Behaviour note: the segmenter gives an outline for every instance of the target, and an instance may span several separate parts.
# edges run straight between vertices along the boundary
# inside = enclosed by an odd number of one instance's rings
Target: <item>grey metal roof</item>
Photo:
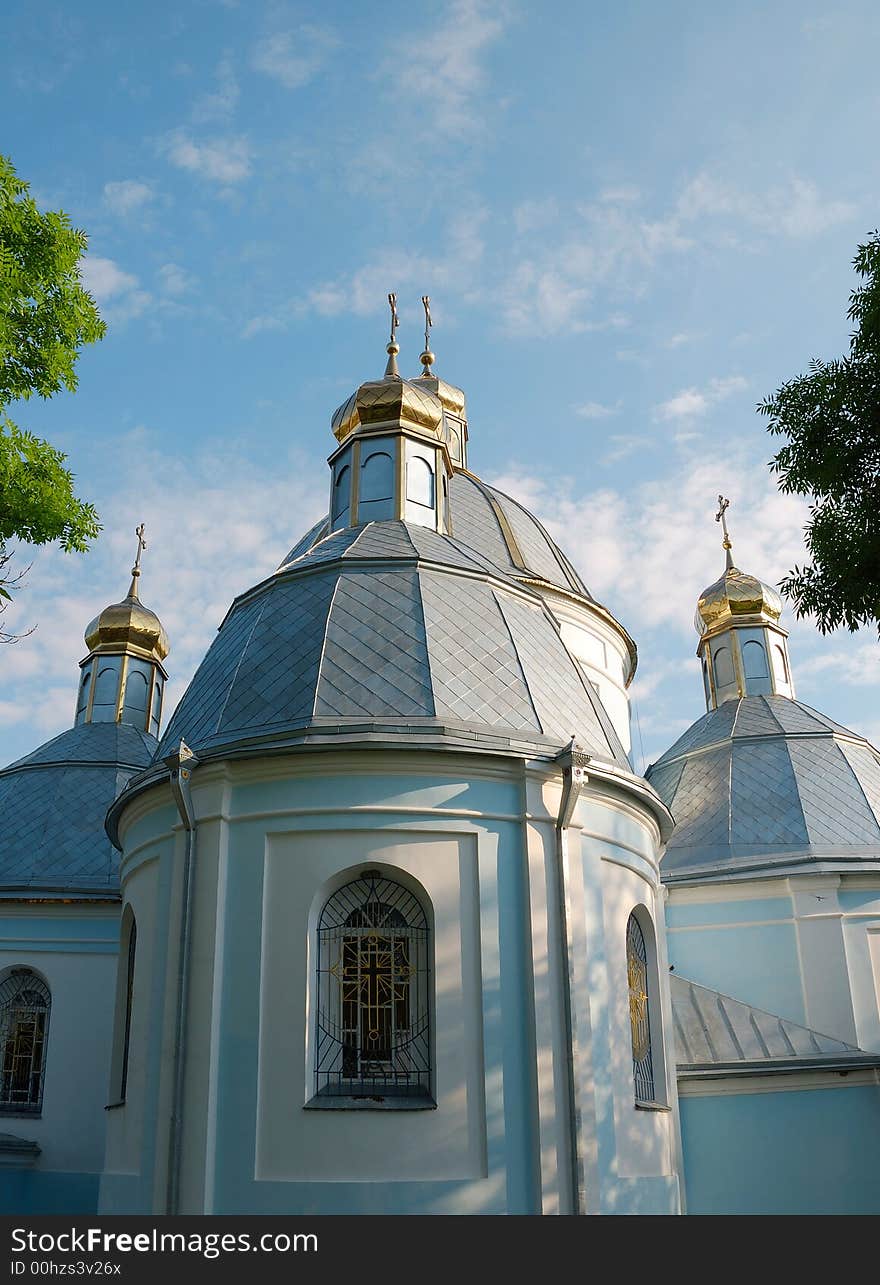
[[[874,1064],[880,1057],[866,1054],[857,1047],[769,1013],[719,992],[702,986],[673,973],[670,980],[676,1056],[679,1072],[732,1072],[748,1070],[755,1072],[779,1069],[800,1069],[805,1066]]]
[[[559,747],[575,735],[589,754],[629,770],[627,757],[598,699],[562,641],[558,626],[538,594],[517,584],[483,554],[469,550],[458,541],[412,524],[384,521],[336,532],[289,561],[272,577],[236,601],[165,731],[158,759],[184,738],[194,751],[217,751],[225,745],[319,732],[328,738],[352,726],[377,722],[422,733],[442,733],[475,746],[480,737]]]
[[[699,719],[645,774],[674,815],[676,826],[663,860],[663,878],[668,881],[720,878],[741,872],[800,865],[806,862],[880,862],[880,757],[868,742],[811,708],[782,696],[754,696],[728,702]]]
[[[158,743],[153,737],[126,724],[96,723],[71,728],[0,772],[0,897],[26,894],[59,895],[115,894],[118,889],[118,854],[103,829],[106,810],[131,777],[149,763]]]
[[[469,473],[456,472],[450,482],[449,496],[453,545],[462,556],[485,568],[489,566],[510,576],[538,578],[569,592],[591,597],[584,582],[538,520],[516,501]],[[319,559],[325,559],[340,546],[358,545],[357,557],[374,556],[366,551],[374,536],[365,545],[359,537],[362,527],[342,529],[329,538],[335,543],[328,549],[325,537],[327,522],[325,517],[305,535],[284,559],[282,566],[299,559],[310,550]],[[445,552],[439,560],[448,563],[453,561],[448,538],[412,524],[407,530],[424,558],[431,557],[426,547],[432,540],[444,542]],[[374,524],[370,528],[384,533],[374,538],[385,539],[388,528],[399,527],[396,523]]]

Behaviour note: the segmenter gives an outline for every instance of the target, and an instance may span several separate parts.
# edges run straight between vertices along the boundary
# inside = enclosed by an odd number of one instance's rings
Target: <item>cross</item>
[[[391,311],[391,319],[390,342],[395,344],[396,340],[395,333],[399,325],[399,319],[396,306],[396,293],[388,293],[388,301]]]
[[[721,522],[724,537],[723,546],[726,549],[730,549],[731,545],[728,533],[725,514],[730,502],[729,500],[720,495],[718,497],[719,509],[715,516],[716,522]]]
[[[432,320],[430,310],[430,296],[422,296],[421,300],[425,311],[425,351],[429,350],[430,346],[430,330],[432,326]]]
[[[139,570],[142,552],[147,546],[144,537],[145,526],[143,522],[136,527],[136,534],[138,538],[138,546],[134,568]]]

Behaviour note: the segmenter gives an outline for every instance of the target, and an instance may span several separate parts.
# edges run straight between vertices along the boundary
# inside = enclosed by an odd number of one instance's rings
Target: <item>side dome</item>
[[[864,739],[802,703],[773,694],[728,701],[704,715],[645,773],[647,778],[674,815],[676,826],[662,863],[662,876],[668,882],[719,880],[750,872],[802,871],[814,862],[852,869],[880,869],[880,754]]]
[[[774,588],[752,575],[742,572],[735,567],[728,567],[720,578],[704,590],[699,598],[694,621],[696,632],[703,634],[737,621],[745,623],[777,623],[783,610],[782,598]]]
[[[118,894],[118,853],[103,830],[107,810],[131,777],[149,764],[158,743],[154,737],[125,723],[86,723],[66,731],[0,772],[0,812],[4,819],[0,832],[0,895],[23,892],[69,897]]]
[[[122,648],[129,648],[161,662],[168,656],[170,644],[165,629],[158,617],[153,611],[140,602],[136,590],[136,582],[133,578],[130,594],[122,601],[105,607],[99,615],[92,620],[85,630],[84,638],[90,652],[118,651]]]

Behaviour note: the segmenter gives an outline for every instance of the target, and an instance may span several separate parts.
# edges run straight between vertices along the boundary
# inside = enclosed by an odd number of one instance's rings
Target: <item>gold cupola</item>
[[[391,334],[386,350],[388,359],[383,379],[364,382],[332,415],[331,427],[339,445],[328,461],[332,471],[330,512],[331,531],[379,520],[411,521],[444,532],[449,529],[448,486],[455,464],[462,465],[466,426],[463,419],[464,393],[432,377],[402,378],[397,365],[398,352],[396,294],[387,296],[391,311]]]
[[[422,302],[425,314],[425,346],[420,358],[423,369],[415,382],[419,385],[430,390],[438,399],[443,407],[444,435],[453,465],[463,468],[467,467],[467,445],[468,435],[465,394],[461,389],[440,378],[431,370],[436,358],[430,347],[430,332],[432,325],[429,296],[422,296]]]
[[[76,723],[107,721],[132,723],[143,731],[158,735],[163,688],[167,675],[163,663],[169,652],[169,641],[163,625],[155,612],[140,602],[138,588],[141,554],[146,547],[143,525],[136,529],[138,544],[128,595],[122,601],[108,605],[88,625],[84,634],[88,654],[81,664],[82,673],[77,704]]]
[[[736,567],[732,555],[732,547],[725,516],[730,501],[719,495],[719,509],[715,516],[722,526],[726,565],[722,576],[705,589],[699,597],[694,622],[700,638],[697,654],[701,657],[707,708],[712,709],[730,699],[738,699],[751,695],[777,695],[794,696],[787,651],[787,632],[778,624],[783,605],[780,595],[772,586]]]

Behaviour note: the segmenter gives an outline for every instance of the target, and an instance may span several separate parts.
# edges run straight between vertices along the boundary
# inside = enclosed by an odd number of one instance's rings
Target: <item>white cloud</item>
[[[121,323],[141,315],[152,303],[152,295],[139,287],[138,278],[120,268],[116,262],[104,257],[87,254],[81,262],[79,272],[84,285],[101,306],[102,314],[107,321]]]
[[[559,213],[557,200],[553,197],[548,197],[540,200],[528,200],[521,203],[514,209],[513,216],[515,231],[520,235],[526,235],[547,226],[557,218]]]
[[[670,471],[626,492],[610,487],[576,493],[561,489],[557,480],[546,482],[529,474],[514,472],[490,481],[534,510],[582,571],[592,592],[628,627],[641,633],[670,628],[686,640],[689,636],[698,593],[721,573],[723,560],[719,528],[713,521],[719,492],[734,497],[728,516],[737,564],[776,584],[798,560],[803,561],[803,527],[809,512],[806,501],[780,494],[767,464],[732,451],[722,459],[697,462],[685,457]]]
[[[860,645],[855,651],[838,650],[825,650],[798,663],[798,678],[810,678],[821,673],[829,673],[838,681],[848,684],[861,685],[880,685],[880,667],[877,642],[873,640]]]
[[[693,178],[685,187],[678,200],[677,208],[680,218],[690,221],[714,217],[729,217],[754,226],[769,234],[780,234],[794,238],[806,238],[817,235],[830,227],[853,218],[857,211],[852,203],[832,198],[823,198],[813,182],[793,175],[785,184],[757,193],[736,186],[734,182],[719,178],[705,171]]]
[[[253,317],[246,323],[241,332],[241,337],[248,339],[264,332],[282,330],[286,328],[286,323],[281,317],[277,317],[267,314]]]
[[[122,485],[94,498],[105,526],[100,539],[88,555],[66,555],[54,547],[20,553],[34,562],[25,592],[18,595],[3,623],[19,630],[37,623],[35,634],[4,651],[4,698],[0,714],[8,730],[16,721],[49,737],[71,725],[85,626],[104,606],[125,596],[135,547],[134,524],[145,521],[147,543],[140,584],[142,600],[160,615],[172,642],[164,724],[212,640],[233,596],[271,573],[302,533],[325,511],[329,474],[318,455],[289,461],[287,468],[256,469],[243,453],[192,460],[184,467],[169,471],[165,457],[149,448],[149,431],[140,428],[120,441],[116,478]],[[222,572],[218,567],[218,548],[222,548]]]
[[[620,400],[611,407],[595,401],[590,401],[574,407],[575,416],[589,420],[599,420],[618,415],[622,406]]]
[[[421,39],[409,35],[397,45],[385,66],[385,74],[399,97],[406,101],[410,110],[413,104],[425,104],[435,133],[449,137],[480,130],[484,121],[477,102],[488,81],[483,59],[505,30],[506,6],[493,0],[449,0],[443,16],[431,23],[430,31]]]
[[[162,290],[167,296],[178,297],[191,291],[194,287],[194,280],[188,272],[177,264],[168,263],[161,266],[159,270],[159,277]]]
[[[230,136],[198,141],[185,130],[180,129],[167,136],[163,146],[172,164],[209,180],[227,185],[240,182],[250,175],[252,163],[251,145],[245,136]]]
[[[274,79],[288,89],[300,88],[314,78],[338,42],[334,33],[328,29],[305,24],[294,31],[277,32],[261,39],[254,48],[251,61],[252,67]]]
[[[484,254],[484,244],[481,229],[488,216],[486,210],[478,208],[456,214],[447,226],[443,241],[426,254],[393,248],[380,251],[370,260],[346,276],[318,284],[309,291],[304,305],[325,316],[333,316],[347,310],[361,316],[372,315],[387,307],[386,296],[392,290],[399,294],[398,307],[403,319],[408,325],[422,316],[420,305],[416,311],[419,295],[442,289],[448,297],[474,298],[476,274]],[[431,307],[435,324],[441,322],[443,314]],[[407,290],[413,299],[413,306],[408,305]]]
[[[218,121],[224,122],[230,120],[234,114],[240,95],[240,89],[230,59],[227,57],[222,59],[218,65],[216,74],[217,86],[213,92],[202,95],[195,104],[192,115],[193,120],[198,123],[204,123]]]
[[[105,183],[103,190],[104,202],[112,212],[123,217],[141,209],[155,198],[155,190],[150,184],[137,180],[123,180]]]
[[[655,417],[659,420],[669,421],[692,419],[703,415],[715,404],[748,387],[748,382],[744,377],[735,375],[722,378],[713,378],[702,390],[694,387],[684,389],[667,401],[655,407]]]
[[[137,278],[123,270],[113,260],[88,254],[82,260],[80,268],[80,276],[87,289],[100,303],[133,289],[137,284]]]

